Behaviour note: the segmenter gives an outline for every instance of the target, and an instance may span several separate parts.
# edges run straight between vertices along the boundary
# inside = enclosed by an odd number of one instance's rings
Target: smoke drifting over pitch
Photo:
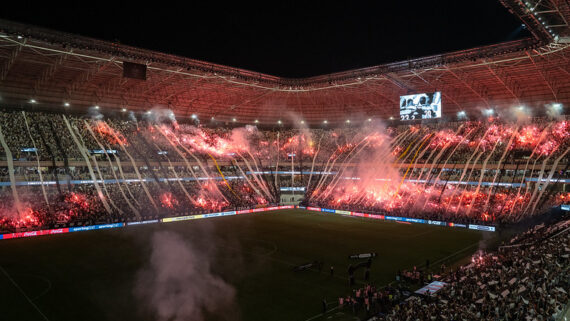
[[[185,321],[192,320],[197,321],[209,319],[232,320],[237,320],[237,313],[233,313],[236,290],[217,275],[213,274],[211,267],[210,255],[189,243],[179,235],[173,232],[159,231],[154,234],[151,240],[152,251],[149,264],[138,273],[134,291],[135,295],[140,301],[145,313],[151,313],[155,321]]]

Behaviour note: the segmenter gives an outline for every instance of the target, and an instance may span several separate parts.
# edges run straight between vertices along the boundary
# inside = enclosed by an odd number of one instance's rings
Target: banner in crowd
[[[543,183],[549,182],[550,183],[557,183],[570,184],[570,179],[552,178],[543,178],[539,181]],[[524,179],[528,182],[538,182],[539,180],[539,179],[535,177],[536,178],[526,178]]]
[[[128,221],[127,226],[136,225],[142,225],[155,223],[159,223],[160,221],[157,219],[152,220],[138,221],[133,222],[129,222]]]
[[[15,238],[30,237],[44,235],[59,234],[66,233],[70,232],[68,228],[64,228],[60,229],[56,229],[44,230],[33,231],[23,232],[11,233],[0,235],[0,239],[10,239]]]
[[[438,281],[434,281],[429,284],[423,287],[416,291],[414,292],[417,294],[425,295],[430,294],[428,295],[432,296],[446,285],[446,283]]]
[[[495,227],[493,226],[487,226],[477,225],[469,224],[468,227],[470,229],[476,230],[487,231],[495,232]]]
[[[356,259],[373,258],[377,256],[377,254],[375,253],[365,253],[361,254],[357,254],[351,255],[350,254],[349,259]]]
[[[280,187],[280,191],[305,191],[305,187]]]

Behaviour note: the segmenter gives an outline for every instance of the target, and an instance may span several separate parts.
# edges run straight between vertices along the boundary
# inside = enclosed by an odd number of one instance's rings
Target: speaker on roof
[[[123,61],[123,77],[126,78],[138,79],[142,80],[146,80],[146,76],[147,66],[143,64],[141,64]]]

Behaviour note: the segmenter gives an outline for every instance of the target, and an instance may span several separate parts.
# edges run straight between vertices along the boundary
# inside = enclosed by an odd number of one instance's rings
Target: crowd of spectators
[[[345,313],[351,313],[354,315],[365,315],[369,316],[389,311],[395,303],[400,301],[404,298],[403,291],[399,288],[390,286],[379,288],[377,288],[373,285],[367,284],[363,287],[354,289],[351,294],[338,298],[338,304],[339,310]]]
[[[129,119],[125,117],[105,118],[98,113],[84,117],[41,112],[0,111],[0,125],[8,152],[0,145],[0,161],[5,160],[10,151],[13,161],[13,169],[7,164],[0,168],[0,182],[4,182],[0,195],[3,202],[1,215],[4,222],[16,216],[13,188],[17,189],[23,207],[28,207],[51,224],[63,221],[60,208],[68,208],[66,201],[71,194],[84,195],[93,207],[84,215],[70,215],[77,219],[105,220],[135,219],[142,215],[160,215],[168,211],[177,213],[248,207],[279,201],[279,186],[307,187],[306,202],[330,208],[330,199],[312,200],[311,194],[322,175],[306,174],[312,170],[338,172],[345,162],[353,162],[351,166],[374,158],[374,147],[385,146],[393,162],[411,163],[415,152],[414,164],[406,178],[447,181],[464,178],[516,182],[524,178],[546,175],[537,165],[529,169],[508,170],[495,165],[483,168],[483,159],[488,156],[488,164],[530,162],[549,166],[569,148],[568,124],[560,121],[540,121],[533,125],[511,125],[495,121],[491,124],[478,122],[451,123],[441,128],[441,124],[389,127],[379,134],[374,126],[327,129],[288,129],[258,130],[253,127],[232,129],[223,127],[209,128],[177,123],[171,119],[161,124],[146,120]],[[462,222],[478,222],[489,220],[500,223],[517,221],[523,217],[498,215],[484,219],[478,212],[470,216],[429,207],[436,201],[432,199],[422,210],[410,214],[407,208],[381,208],[348,202],[336,204],[336,208],[418,217],[435,220]],[[516,138],[509,148],[507,143],[516,131],[523,137],[528,133],[535,134],[554,143],[549,154],[540,154],[534,150],[540,145]],[[481,193],[512,196],[513,189],[502,188],[481,188]],[[269,174],[249,175],[249,182],[242,179],[221,179],[220,175],[238,177],[250,171],[264,171]],[[436,165],[474,162],[478,165],[463,169],[463,165],[443,171]],[[216,177],[216,182],[178,182],[174,178],[191,178]],[[114,181],[106,184],[75,184],[71,182],[95,179]],[[304,175],[276,175],[275,171],[302,170]],[[35,182],[33,186],[14,186],[10,176],[11,172],[18,183]],[[556,179],[569,177],[570,171],[566,170],[556,174]],[[172,204],[163,205],[160,197],[173,200]],[[561,158],[559,165],[569,163],[567,155]],[[490,206],[501,203],[492,196]],[[408,170],[402,166],[399,175],[404,176]],[[471,157],[485,150],[485,157]],[[51,182],[40,189],[37,182]],[[528,197],[528,187],[521,195]],[[548,197],[555,198],[556,194],[547,193]],[[420,162],[432,165],[419,167]],[[352,158],[360,152],[361,158]],[[177,136],[167,136],[175,131]]]
[[[366,319],[378,321],[452,320],[524,320],[529,321],[540,320],[549,321],[560,320],[569,303],[570,279],[570,218],[566,215],[553,224],[541,224],[515,236],[496,251],[487,253],[480,251],[473,255],[471,263],[448,271],[444,266],[433,277],[446,284],[438,291],[414,294],[409,289],[414,286],[415,278],[404,280],[399,273],[397,281],[386,287],[376,287],[369,285],[352,291],[350,295],[339,298],[339,310],[361,316],[365,315]],[[415,285],[416,289],[432,282],[431,273],[430,277]]]
[[[443,280],[447,285],[428,300],[418,301],[411,300],[401,305],[386,316],[384,320],[405,320],[409,317],[424,319],[441,318],[449,320],[455,319],[476,320],[553,320],[563,309],[568,302],[568,291],[570,287],[570,259],[570,244],[569,221],[565,220],[553,226],[536,228],[525,236],[519,237],[508,246],[496,253],[489,253],[474,257],[473,262],[446,276]]]

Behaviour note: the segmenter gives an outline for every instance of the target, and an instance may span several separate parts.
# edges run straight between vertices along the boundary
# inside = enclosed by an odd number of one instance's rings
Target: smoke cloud
[[[101,120],[105,117],[99,112],[98,108],[94,107],[89,107],[88,109],[87,116],[94,120]]]
[[[545,105],[546,110],[546,114],[551,118],[556,119],[563,119],[562,115],[564,110],[563,105],[560,103],[551,103],[553,104],[549,104]]]
[[[197,321],[209,319],[232,320],[237,319],[237,313],[234,313],[236,292],[234,288],[212,272],[211,256],[189,243],[178,234],[167,231],[159,231],[154,233],[151,240],[152,248],[149,265],[138,272],[134,293],[141,302],[143,309],[152,314],[155,321],[185,321],[192,320]]]
[[[529,121],[532,116],[532,110],[526,106],[520,105],[522,106],[513,106],[507,109],[503,109],[499,115],[501,118],[509,122],[516,123],[525,123]]]
[[[165,123],[174,123],[176,122],[176,118],[174,113],[172,110],[160,107],[155,107],[145,113],[143,117],[143,119],[144,119],[152,123],[158,123],[156,124]]]
[[[135,122],[136,124],[137,120],[135,113],[133,111],[129,111],[128,115],[128,119],[131,121]]]
[[[337,150],[331,151],[333,156],[329,160],[329,166],[325,165],[324,171],[337,171],[337,174],[328,177],[324,176],[316,184],[314,193],[308,196],[312,199],[320,200],[332,197],[333,206],[349,203],[356,204],[380,203],[389,208],[396,193],[401,180],[401,176],[397,168],[393,167],[394,157],[390,144],[391,140],[384,126],[379,123],[370,126],[366,126],[349,136],[333,133],[331,138],[336,140]],[[334,163],[339,166],[334,167]]]

